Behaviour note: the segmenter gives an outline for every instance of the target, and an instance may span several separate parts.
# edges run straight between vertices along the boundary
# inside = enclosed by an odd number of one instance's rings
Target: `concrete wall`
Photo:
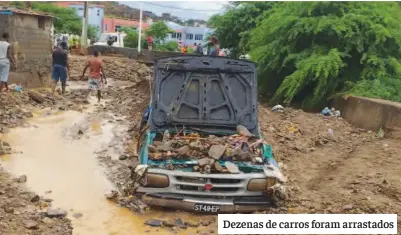
[[[385,100],[375,99],[360,97],[348,96],[350,97],[339,97],[334,100],[334,107],[340,110],[344,119],[353,125],[365,129],[375,131],[379,130],[380,128],[393,130],[394,129],[401,129],[401,103],[398,103]]]
[[[172,56],[178,55],[182,55],[181,53],[175,52],[150,51],[148,50],[141,50],[141,54],[140,52],[139,54],[137,49],[129,48],[123,48],[104,46],[90,46],[88,49],[88,54],[92,54],[94,50],[96,50],[102,54],[105,55],[115,54],[141,61],[148,63],[153,63],[153,60],[157,58]]]

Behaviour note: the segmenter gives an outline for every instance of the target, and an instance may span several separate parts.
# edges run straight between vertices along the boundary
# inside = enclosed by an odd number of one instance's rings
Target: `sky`
[[[196,1],[188,1],[184,2],[176,1],[140,1],[142,2],[134,1],[121,1],[118,3],[127,5],[134,8],[139,8],[142,3],[142,10],[151,11],[157,15],[161,15],[163,13],[169,13],[172,15],[179,17],[183,19],[201,19],[206,20],[210,17],[215,14],[222,13],[224,10],[224,5],[228,3],[228,1],[202,1],[204,2]],[[175,9],[180,8],[182,9]],[[187,10],[192,9],[194,10]]]

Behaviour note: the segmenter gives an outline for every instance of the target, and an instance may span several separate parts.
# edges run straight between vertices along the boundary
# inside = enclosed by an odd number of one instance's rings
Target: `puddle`
[[[144,221],[151,219],[181,218],[185,220],[197,221],[200,217],[185,213],[179,213],[150,210],[141,215],[137,215],[125,208],[121,208],[105,199],[104,194],[115,187],[105,177],[105,171],[99,164],[94,152],[98,149],[108,145],[113,138],[113,129],[116,124],[106,122],[94,121],[84,124],[88,114],[71,111],[42,115],[38,113],[30,122],[31,126],[27,128],[20,128],[12,129],[6,138],[16,151],[22,151],[22,153],[10,155],[3,159],[5,168],[16,176],[24,174],[28,177],[27,186],[33,191],[45,197],[53,199],[53,207],[58,207],[68,211],[68,215],[72,222],[74,229],[73,235],[118,235],[147,234],[185,234],[192,233],[202,228],[189,228],[185,230],[180,230],[176,233],[166,228],[150,228],[144,225]],[[78,140],[73,138],[77,135],[73,123],[83,123],[86,129],[84,134]],[[71,217],[75,213],[82,213],[83,217],[78,219]],[[44,194],[50,190],[51,194]]]

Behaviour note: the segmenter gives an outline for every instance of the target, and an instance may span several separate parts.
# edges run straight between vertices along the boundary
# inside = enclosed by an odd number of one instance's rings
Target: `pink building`
[[[117,32],[118,29],[124,27],[130,27],[139,28],[139,21],[135,20],[124,19],[112,18],[106,18],[106,16],[103,20],[103,32]],[[145,30],[148,28],[149,28],[149,24],[144,22],[142,22],[142,29]]]

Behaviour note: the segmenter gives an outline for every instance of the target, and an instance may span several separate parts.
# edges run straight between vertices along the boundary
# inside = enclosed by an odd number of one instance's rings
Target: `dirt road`
[[[150,76],[150,70],[144,69],[127,80],[121,71],[128,67],[126,60],[108,59],[113,63],[113,79],[105,92],[105,101],[99,105],[92,101],[87,105],[83,91],[85,83],[71,82],[65,100],[58,96],[54,99],[45,91],[40,91],[46,99],[43,103],[34,102],[26,94],[12,93],[7,100],[12,100],[19,110],[7,109],[0,116],[2,122],[3,138],[14,150],[23,152],[1,156],[1,163],[11,175],[0,170],[0,210],[6,211],[0,217],[0,234],[71,234],[73,226],[75,234],[124,234],[158,233],[163,234],[217,234],[216,216],[202,216],[185,213],[141,208],[133,197],[122,197],[119,203],[133,210],[144,209],[143,213],[134,213],[106,200],[103,194],[112,189],[124,190],[125,184],[130,172],[127,166],[135,163],[134,147],[139,119],[149,100],[149,88],[147,80],[142,78]],[[398,168],[401,162],[401,135],[397,133],[385,133],[384,137],[379,137],[375,133],[354,128],[340,118],[326,117],[288,108],[282,113],[271,112],[269,108],[259,105],[260,125],[267,141],[272,144],[274,153],[289,180],[290,198],[279,207],[264,213],[396,213],[401,211],[401,172]],[[187,229],[150,227],[143,224],[150,219],[158,219],[170,221],[181,219],[189,225]],[[67,217],[49,218],[46,214],[48,199],[53,199],[51,207],[68,211]],[[12,179],[23,174],[27,176],[27,183],[16,183]],[[31,201],[36,195],[25,191],[33,191],[43,198]],[[119,75],[124,78],[124,82],[117,81]],[[75,58],[78,65],[83,58]],[[31,118],[24,125],[24,118]],[[23,126],[15,129],[9,129],[16,126]]]

